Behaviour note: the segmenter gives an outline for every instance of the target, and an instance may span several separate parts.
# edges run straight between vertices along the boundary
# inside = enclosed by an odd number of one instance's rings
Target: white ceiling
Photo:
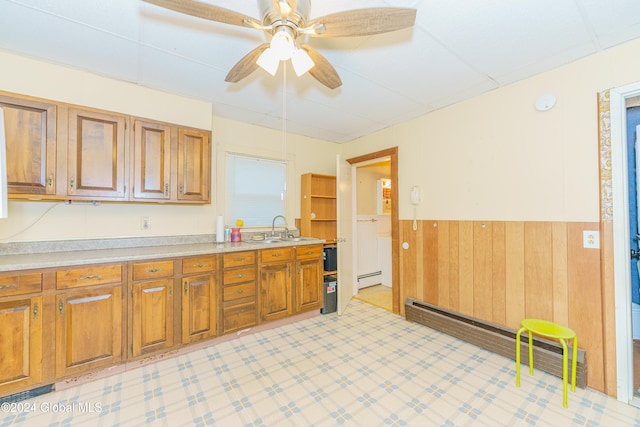
[[[286,98],[287,132],[339,143],[348,141],[562,65],[640,36],[640,0],[312,0],[311,16],[316,17],[338,11],[369,7],[408,7],[418,9],[415,28],[375,36],[351,38],[313,38],[308,42],[334,65],[344,85],[332,92],[307,74],[298,78],[288,67],[285,97],[282,67],[274,78],[261,69],[236,85],[224,82],[225,75],[241,57],[268,39],[263,32],[208,21],[172,12],[138,0],[0,0],[0,49],[80,69],[149,87],[211,102],[215,116],[282,130],[283,103]],[[256,0],[200,0],[258,18]]]

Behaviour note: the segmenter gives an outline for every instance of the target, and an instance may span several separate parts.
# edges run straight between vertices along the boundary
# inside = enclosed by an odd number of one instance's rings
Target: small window
[[[276,215],[284,215],[285,211],[286,177],[286,161],[226,153],[226,205],[227,209],[226,216],[228,225],[234,227],[237,219],[242,219],[245,227],[262,227],[271,226],[272,220]]]

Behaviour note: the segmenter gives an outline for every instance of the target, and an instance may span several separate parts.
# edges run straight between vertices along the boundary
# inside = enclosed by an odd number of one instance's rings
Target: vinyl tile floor
[[[562,408],[562,380],[538,370],[533,377],[523,368],[521,387],[515,387],[515,362],[360,301],[352,300],[342,316],[333,313],[245,336],[109,377],[23,401],[11,408],[3,407],[0,413],[0,426],[244,426],[248,427],[285,426],[492,426],[640,426],[640,410],[591,389],[580,389],[569,393],[569,409]]]

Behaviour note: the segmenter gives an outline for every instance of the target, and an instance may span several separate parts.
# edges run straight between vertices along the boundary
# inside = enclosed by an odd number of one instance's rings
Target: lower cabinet
[[[292,288],[293,248],[289,247],[281,248],[261,250],[260,280],[261,316],[261,320],[266,322],[287,317],[293,314]]]
[[[130,337],[131,343],[131,356],[135,357],[161,350],[167,349],[175,345],[174,334],[174,276],[173,260],[159,261],[131,263],[131,279],[130,283],[131,303],[130,313],[131,331]]]
[[[57,378],[83,373],[98,368],[117,364],[123,359],[122,288],[121,284],[89,289],[76,290],[56,295],[56,331],[55,368]]]
[[[0,273],[0,397],[70,377],[82,375],[148,355],[161,353],[180,346],[252,327],[258,324],[285,318],[298,313],[322,308],[323,265],[321,244],[297,247],[282,247],[180,258],[100,264],[78,267]]]
[[[295,283],[295,312],[298,313],[306,311],[322,309],[324,304],[323,295],[324,264],[323,263],[323,248],[321,245],[296,248]]]
[[[248,328],[254,326],[258,323],[256,298],[257,278],[256,251],[250,251],[223,254],[222,297],[222,333],[224,334]]]
[[[42,297],[27,297],[11,299],[0,299],[0,395],[13,390],[22,389],[40,383],[43,377],[42,367],[43,363],[43,333],[42,310]]]
[[[215,270],[217,269],[217,255],[183,259],[183,274],[190,274],[182,277],[182,323],[182,343],[189,343],[216,336],[217,332],[217,318],[218,314],[216,293],[217,285]]]

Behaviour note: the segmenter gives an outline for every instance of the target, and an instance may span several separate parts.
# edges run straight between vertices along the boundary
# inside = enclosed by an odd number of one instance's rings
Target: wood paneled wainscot
[[[0,395],[12,390],[20,390],[41,383],[43,378],[43,300],[41,295],[42,287],[42,273],[27,274],[0,275]]]
[[[412,220],[400,223],[400,242],[408,242],[408,249],[400,249],[400,303],[410,297],[517,330],[523,318],[540,318],[566,325],[577,332],[580,348],[586,350],[589,386],[604,392],[605,359],[604,355],[603,308],[600,255],[600,249],[585,248],[583,244],[583,231],[600,230],[599,223],[469,221],[418,221],[418,231],[412,230]]]
[[[112,264],[62,270],[56,272],[56,317],[56,379],[79,374],[99,368],[116,364],[123,360],[123,312],[122,289],[125,276],[123,264]]]

